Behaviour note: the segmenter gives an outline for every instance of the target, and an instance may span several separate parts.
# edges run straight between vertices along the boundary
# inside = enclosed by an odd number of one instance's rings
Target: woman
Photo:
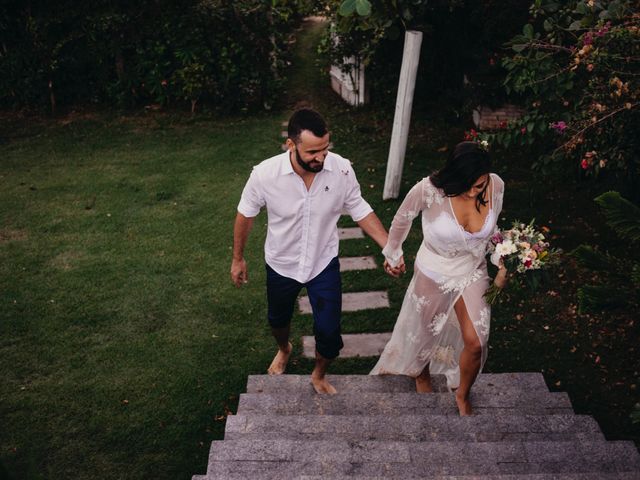
[[[475,142],[462,142],[456,146],[445,166],[439,171],[417,183],[408,193],[394,218],[390,229],[388,242],[383,250],[386,271],[395,277],[405,270],[402,245],[408,234],[414,218],[421,213],[424,238],[416,257],[414,274],[407,291],[392,336],[371,374],[400,374],[415,377],[417,392],[432,392],[430,374],[445,374],[449,388],[456,388],[456,402],[461,415],[470,415],[472,410],[469,398],[470,388],[486,359],[490,322],[490,307],[482,297],[489,285],[485,256],[490,238],[497,228],[496,223],[502,207],[504,184],[500,177],[492,173],[489,155]],[[501,288],[506,280],[506,271],[501,264],[495,282]]]

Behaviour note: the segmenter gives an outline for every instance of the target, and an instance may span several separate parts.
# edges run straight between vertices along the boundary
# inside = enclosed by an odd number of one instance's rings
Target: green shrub
[[[245,0],[230,2],[210,0],[120,2],[67,0],[54,3],[41,1],[4,3],[0,8],[0,34],[3,39],[0,55],[0,68],[4,72],[0,82],[0,105],[7,107],[38,107],[89,102],[99,102],[128,107],[151,103],[190,105],[193,110],[199,101],[227,110],[268,108],[280,92],[287,56],[289,36],[305,12],[298,9],[294,0],[271,1]]]
[[[539,156],[532,166],[546,173],[580,172],[585,176],[597,176],[607,172],[611,178],[628,183],[633,191],[638,185],[640,163],[637,127],[640,123],[640,84],[638,77],[640,62],[640,17],[633,9],[633,2],[622,0],[598,0],[559,2],[548,0],[536,0],[531,7],[532,20],[509,43],[513,52],[502,60],[508,73],[504,82],[507,91],[524,105],[526,113],[520,120],[491,135],[489,141],[504,146],[533,144]]]

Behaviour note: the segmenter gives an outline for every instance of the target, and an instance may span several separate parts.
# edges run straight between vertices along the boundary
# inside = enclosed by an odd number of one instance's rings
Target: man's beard
[[[296,158],[297,163],[305,170],[309,172],[316,173],[320,172],[323,168],[323,163],[319,163],[319,165],[315,167],[313,167],[308,163],[303,161],[298,153],[297,149],[295,149],[294,154]],[[310,162],[313,161],[312,159]]]

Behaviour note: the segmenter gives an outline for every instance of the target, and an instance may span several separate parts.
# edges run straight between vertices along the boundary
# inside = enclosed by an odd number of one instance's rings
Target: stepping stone
[[[454,393],[433,393],[427,394],[362,392],[355,394],[318,395],[309,391],[305,392],[278,394],[263,393],[255,394],[241,394],[237,414],[278,415],[383,415],[389,416],[414,415],[459,415]],[[492,415],[495,419],[500,415],[534,415],[567,414],[573,413],[568,395],[564,392],[538,392],[524,391],[482,392],[472,390],[471,401],[474,407],[474,415]]]
[[[350,227],[348,228],[338,228],[338,232],[339,240],[358,239],[366,237],[360,227]]]
[[[344,346],[340,353],[339,358],[366,357],[379,356],[391,337],[391,333],[380,333],[376,334],[342,334]],[[308,358],[315,358],[315,338],[312,336],[302,336],[303,348],[303,355]]]
[[[288,131],[284,130],[286,131],[281,131],[281,137],[284,138],[288,138]]]
[[[340,270],[344,271],[363,270],[376,269],[377,267],[373,256],[362,256],[360,257],[342,257],[339,259],[340,265]]]
[[[388,296],[386,291],[372,291],[368,292],[362,292],[342,293],[342,312],[357,311],[381,308],[389,308],[389,303]],[[308,296],[298,298],[299,308],[302,314],[311,314],[312,312],[310,301]]]
[[[424,416],[420,415],[408,415],[392,417],[383,416],[311,415],[306,416],[234,415],[227,418],[225,439],[257,439],[266,440],[276,438],[301,441],[308,440],[328,440],[337,439],[353,441],[372,440],[382,440],[418,442],[465,441],[469,442],[528,441],[605,441],[604,437],[596,421],[590,416],[566,415],[508,415],[497,418],[485,416],[474,416],[466,418],[443,415]]]
[[[337,375],[329,374],[328,378],[341,394],[359,394],[363,392],[394,393],[410,393],[415,392],[415,383],[412,377],[400,375]],[[543,375],[537,371],[528,373],[481,373],[477,378],[473,387],[473,392],[499,392],[508,390],[529,391],[548,391]],[[306,391],[312,393],[308,375],[286,375],[249,375],[247,383],[246,393],[298,393]],[[432,375],[432,386],[436,392],[448,392],[445,375]]]
[[[288,148],[289,147],[285,144],[287,143],[283,143],[281,146],[282,151],[286,151]]]

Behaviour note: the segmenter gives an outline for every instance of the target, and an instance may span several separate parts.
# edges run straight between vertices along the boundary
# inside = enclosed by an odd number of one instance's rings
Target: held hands
[[[244,258],[238,260],[234,258],[232,261],[230,273],[231,273],[231,279],[235,286],[239,288],[243,284],[248,283],[248,272],[246,263]]]
[[[385,260],[383,266],[386,273],[395,278],[398,278],[402,274],[406,272],[406,266],[404,262],[404,258],[401,257],[397,266],[393,267],[389,264],[387,260]]]

